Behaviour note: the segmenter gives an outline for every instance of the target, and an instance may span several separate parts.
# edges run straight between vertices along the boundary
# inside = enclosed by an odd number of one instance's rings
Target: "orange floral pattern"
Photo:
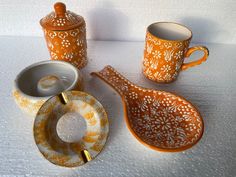
[[[204,125],[200,114],[194,106],[183,98],[167,92],[148,89],[143,88],[133,84],[116,71],[115,69],[110,66],[106,66],[102,71],[94,73],[95,74],[110,85],[121,95],[125,109],[125,117],[128,127],[133,135],[142,143],[156,150],[166,151],[170,152],[183,150],[189,148],[198,142],[202,136]],[[124,87],[127,89],[124,91]]]
[[[170,82],[176,79],[181,68],[181,66],[183,62],[184,56],[188,48],[190,40],[182,41],[173,41],[169,42],[155,37],[147,31],[146,40],[144,53],[143,64],[143,72],[146,77],[152,80],[159,82]]]
[[[46,29],[44,29],[44,33],[46,40],[49,52],[50,52],[51,58],[53,60],[62,60],[70,63],[74,65],[78,68],[80,69],[86,66],[87,62],[87,49],[86,34],[85,21],[84,24],[79,27],[75,29],[64,31],[53,31]]]

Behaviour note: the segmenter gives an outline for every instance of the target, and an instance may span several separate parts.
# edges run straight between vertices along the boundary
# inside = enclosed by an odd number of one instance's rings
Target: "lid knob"
[[[61,2],[58,2],[54,4],[54,9],[57,16],[65,16],[66,10],[66,5],[65,4]]]

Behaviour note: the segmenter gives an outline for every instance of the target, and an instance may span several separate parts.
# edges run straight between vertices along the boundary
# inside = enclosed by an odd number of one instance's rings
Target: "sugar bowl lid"
[[[73,29],[79,26],[84,23],[84,21],[83,17],[76,14],[70,11],[66,10],[66,6],[64,3],[58,2],[54,4],[54,10],[56,10],[52,12],[45,17],[40,20],[40,23],[42,27],[46,29],[59,31],[60,30],[68,30]]]

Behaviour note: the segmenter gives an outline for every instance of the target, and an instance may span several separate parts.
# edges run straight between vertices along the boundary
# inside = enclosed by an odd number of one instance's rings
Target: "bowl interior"
[[[157,37],[165,40],[176,41],[183,41],[188,39],[191,38],[192,34],[192,32],[186,27],[182,25],[174,23],[168,22],[159,22],[157,23],[152,24],[148,27],[148,31],[153,35]]]
[[[39,97],[51,96],[51,94],[47,93],[43,93],[39,91],[38,92],[37,85],[39,80],[44,77],[49,75],[53,75],[58,77],[63,83],[64,87],[64,90],[68,90],[69,88],[73,87],[74,83],[75,83],[78,76],[76,70],[72,65],[62,62],[55,62],[52,61],[48,62],[43,62],[36,64],[34,64],[26,68],[17,76],[16,81],[16,87],[23,93],[30,96]],[[53,93],[56,94],[58,93]]]

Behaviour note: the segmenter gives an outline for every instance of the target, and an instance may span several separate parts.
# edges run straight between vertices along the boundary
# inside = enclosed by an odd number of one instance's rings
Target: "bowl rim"
[[[46,96],[32,96],[25,93],[19,88],[19,84],[18,82],[23,73],[24,73],[30,69],[34,67],[39,66],[44,64],[48,64],[49,65],[54,63],[55,64],[62,64],[66,66],[67,68],[71,68],[69,69],[74,72],[75,76],[75,78],[71,85],[66,89],[63,91],[71,90],[76,87],[77,83],[78,83],[80,78],[81,78],[81,75],[79,71],[76,67],[69,63],[64,61],[56,60],[45,60],[43,61],[37,62],[30,65],[26,67],[18,73],[14,81],[14,89],[18,91],[25,97],[36,100],[47,99],[53,96],[54,95]]]

